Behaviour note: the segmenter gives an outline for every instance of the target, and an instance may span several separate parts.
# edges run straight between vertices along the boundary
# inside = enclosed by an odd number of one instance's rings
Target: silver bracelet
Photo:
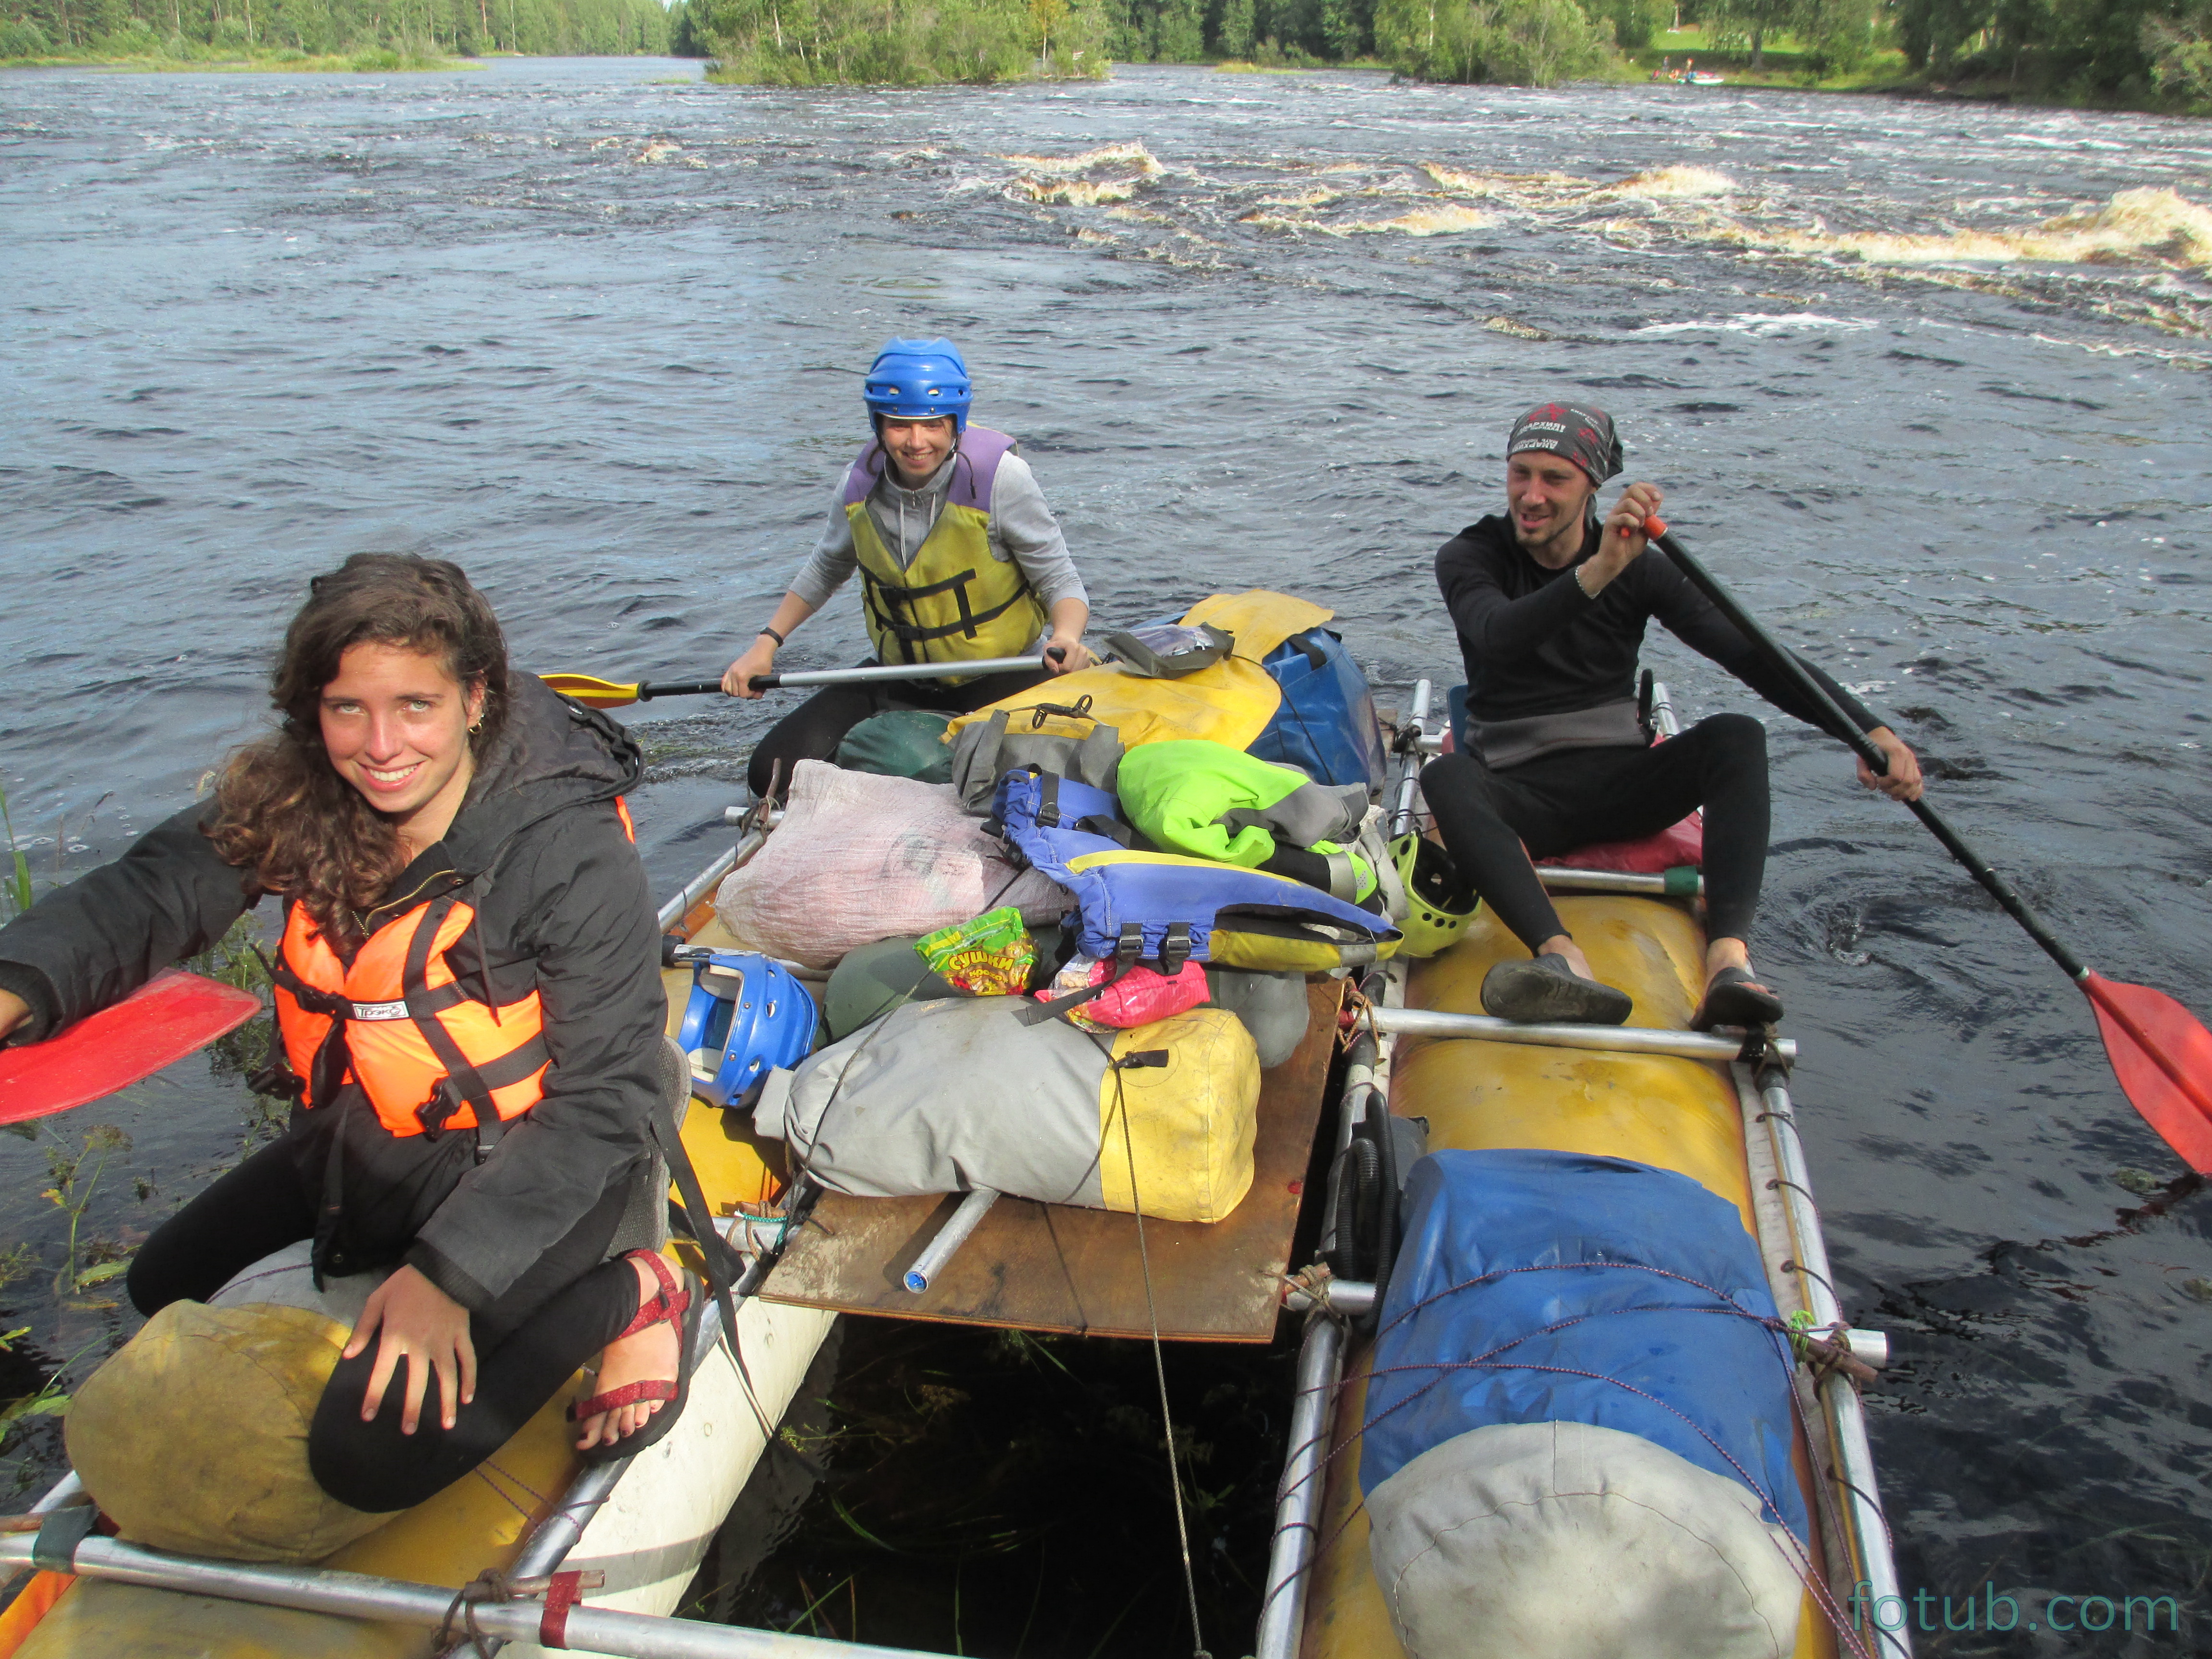
[[[1579,563],[1572,568],[1572,575],[1575,584],[1583,593],[1586,599],[1594,600],[1597,596],[1592,593],[1583,579],[1583,565]]]

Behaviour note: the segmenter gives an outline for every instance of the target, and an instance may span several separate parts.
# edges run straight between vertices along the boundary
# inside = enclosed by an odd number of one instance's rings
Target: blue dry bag
[[[1293,635],[1265,659],[1262,665],[1281,687],[1282,702],[1273,720],[1248,751],[1261,760],[1294,766],[1323,784],[1362,786],[1373,793],[1385,783],[1386,753],[1370,688],[1352,656],[1335,633],[1317,628]]]
[[[1416,1163],[1407,1185],[1405,1237],[1389,1283],[1368,1395],[1359,1477],[1368,1494],[1423,1452],[1469,1430],[1493,1425],[1576,1421],[1638,1435],[1717,1475],[1741,1482],[1800,1540],[1810,1537],[1806,1504],[1793,1465],[1792,1358],[1771,1323],[1777,1315],[1759,1256],[1735,1206],[1680,1174],[1614,1158],[1537,1150],[1447,1150]]]

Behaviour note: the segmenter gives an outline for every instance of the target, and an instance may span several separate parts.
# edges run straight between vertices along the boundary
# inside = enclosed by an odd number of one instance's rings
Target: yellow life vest
[[[958,440],[945,506],[910,566],[902,568],[885,544],[867,510],[866,501],[889,463],[879,444],[871,442],[848,470],[843,499],[862,579],[866,623],[878,659],[885,663],[948,662],[1019,654],[1046,629],[1048,615],[1017,561],[998,559],[988,545],[991,493],[999,464],[1014,446],[1012,437],[970,424]]]

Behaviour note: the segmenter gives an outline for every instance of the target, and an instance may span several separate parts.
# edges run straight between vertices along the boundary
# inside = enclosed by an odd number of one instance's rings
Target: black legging
[[[431,1378],[416,1434],[399,1429],[409,1362],[403,1362],[392,1379],[377,1418],[364,1423],[360,1410],[378,1349],[375,1341],[352,1359],[340,1361],[318,1405],[308,1439],[308,1467],[320,1487],[343,1504],[373,1513],[407,1509],[428,1498],[496,1452],[592,1354],[603,1348],[634,1316],[640,1304],[635,1271],[626,1261],[604,1260],[626,1207],[628,1182],[618,1179],[585,1218],[489,1306],[471,1316],[471,1337],[478,1359],[477,1393],[448,1431],[440,1426],[437,1379]],[[315,1207],[288,1144],[280,1140],[222,1176],[155,1231],[133,1260],[128,1279],[132,1302],[143,1315],[179,1299],[204,1301],[240,1270],[314,1233]]]
[[[1531,951],[1543,940],[1565,931],[1530,861],[1595,843],[1638,839],[1662,830],[1704,807],[1704,866],[1709,937],[1747,939],[1760,892],[1771,823],[1764,728],[1750,715],[1723,714],[1707,717],[1672,739],[1643,749],[1570,749],[1499,772],[1464,753],[1440,757],[1421,772],[1421,788],[1457,872]]]
[[[824,687],[772,727],[754,750],[749,765],[748,781],[756,798],[768,796],[772,782],[779,800],[787,793],[794,763],[802,759],[830,760],[848,731],[865,720],[895,708],[919,708],[950,714],[965,714],[1040,684],[1052,677],[1041,667],[1033,673],[988,674],[953,686],[939,681],[897,681]]]

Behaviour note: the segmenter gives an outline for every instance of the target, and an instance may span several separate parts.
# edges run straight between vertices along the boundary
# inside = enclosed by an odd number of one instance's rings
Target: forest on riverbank
[[[2185,112],[2212,110],[2212,0],[694,0],[676,42],[715,58],[714,79],[772,83],[972,82],[1104,73],[1108,61],[1188,63],[1227,60],[1264,69],[1366,64],[1427,81],[1546,85],[1580,78],[1642,79],[1669,47],[1700,54],[1700,67],[1740,81],[1843,88],[1882,88]]]
[[[223,65],[385,70],[453,66],[451,59],[492,52],[552,55],[662,54],[671,51],[685,21],[682,0],[672,12],[658,0],[0,0],[0,61],[135,63],[149,66]]]

